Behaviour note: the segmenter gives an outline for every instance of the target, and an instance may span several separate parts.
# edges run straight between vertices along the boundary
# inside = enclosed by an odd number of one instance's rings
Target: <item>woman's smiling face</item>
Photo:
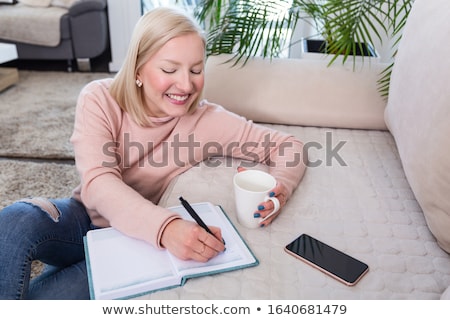
[[[148,115],[152,117],[168,117],[166,116],[178,117],[186,114],[192,104],[201,93],[204,85],[204,65],[205,61],[204,47],[204,43],[201,37],[195,33],[191,33],[171,39],[148,60],[137,73],[137,77],[143,84],[142,88],[146,105]]]

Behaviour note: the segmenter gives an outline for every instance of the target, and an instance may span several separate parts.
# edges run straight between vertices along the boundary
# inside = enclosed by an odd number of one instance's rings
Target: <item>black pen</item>
[[[190,215],[196,222],[199,225],[205,230],[209,233],[215,237],[215,236],[212,232],[195,211],[192,207],[184,198],[180,196],[179,199],[184,208],[185,208]],[[222,238],[222,241],[225,245],[225,242]]]

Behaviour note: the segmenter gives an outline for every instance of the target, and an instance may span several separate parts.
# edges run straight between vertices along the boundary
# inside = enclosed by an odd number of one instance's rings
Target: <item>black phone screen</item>
[[[285,250],[289,253],[316,266],[324,272],[341,280],[348,285],[354,285],[368,270],[368,265],[332,247],[306,234],[303,234],[285,247]]]

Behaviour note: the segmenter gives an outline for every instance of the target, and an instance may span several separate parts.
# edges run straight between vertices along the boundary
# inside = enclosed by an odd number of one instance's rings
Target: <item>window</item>
[[[190,12],[194,12],[193,11],[196,6],[198,1],[196,0],[141,0],[143,13],[144,13],[154,8],[161,6],[175,6],[173,5],[179,6],[184,8]]]

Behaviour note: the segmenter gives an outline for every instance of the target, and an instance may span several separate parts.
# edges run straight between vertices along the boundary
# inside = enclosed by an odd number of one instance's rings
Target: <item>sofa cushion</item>
[[[51,6],[55,6],[65,8],[69,8],[76,2],[80,0],[52,0],[51,2]]]
[[[233,63],[224,63],[232,57],[228,55],[209,56],[206,67],[206,81],[204,95],[208,100],[222,105],[228,109],[257,122],[297,125],[365,129],[386,129],[383,115],[386,103],[379,93],[377,83],[379,72],[387,66],[379,64],[365,64],[364,67],[358,66],[354,71],[351,63],[346,65],[336,64],[329,67],[327,61],[304,59],[274,59],[252,58],[244,65],[233,66]]]
[[[50,6],[52,0],[18,0],[19,2],[29,6],[36,7],[46,7]]]
[[[450,300],[450,287],[448,287],[441,296],[440,299],[443,300]]]
[[[61,19],[69,10],[58,7],[50,7],[46,8],[40,7],[32,7],[19,2],[17,5],[3,7],[0,11],[0,39],[29,44],[53,47],[58,45],[61,40]]]
[[[386,122],[396,141],[406,176],[417,199],[424,213],[428,226],[443,249],[450,253],[450,104],[450,93],[448,86],[450,67],[450,46],[447,41],[450,37],[450,21],[447,16],[450,11],[450,0],[416,0],[407,21],[392,73],[388,103],[385,114]]]

